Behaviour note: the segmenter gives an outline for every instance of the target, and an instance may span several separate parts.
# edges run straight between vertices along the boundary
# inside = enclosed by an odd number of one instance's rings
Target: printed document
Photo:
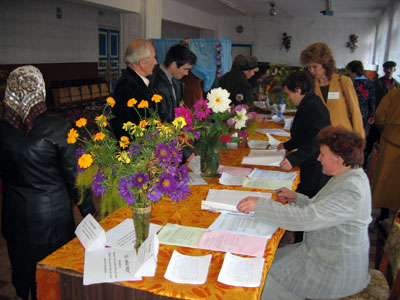
[[[265,179],[280,180],[284,181],[285,180],[294,181],[297,175],[297,173],[295,172],[285,172],[268,170],[264,170],[256,168],[247,176],[250,178]]]
[[[261,236],[269,238],[275,233],[278,227],[269,224],[262,220],[258,219],[253,216],[247,215],[239,215],[222,212],[218,217],[212,224],[209,228],[210,229],[225,231],[233,233],[243,234],[255,236]]]
[[[188,174],[189,178],[187,185],[208,185],[208,184],[200,174],[197,174],[193,172],[189,172]]]
[[[258,165],[267,166],[279,166],[280,162],[285,158],[285,150],[263,150],[251,149],[249,155],[242,158],[242,164]]]
[[[246,175],[237,176],[233,176],[227,173],[223,172],[220,178],[219,179],[219,183],[222,185],[241,186],[245,180],[246,179]]]
[[[206,282],[209,268],[212,257],[212,255],[210,254],[203,256],[189,256],[181,254],[175,250],[174,250],[166,271],[164,277],[168,280],[176,283],[193,284],[203,284]]]
[[[243,175],[247,176],[252,170],[252,168],[234,167],[219,165],[218,172],[219,174],[226,173],[233,176],[239,176]]]
[[[159,242],[163,244],[180,246],[193,248],[197,248],[196,245],[197,242],[206,229],[202,228],[185,226],[174,224],[167,223],[164,227],[159,233],[158,236]]]
[[[265,260],[263,257],[251,258],[246,258],[233,255],[226,252],[222,267],[217,280],[222,283],[233,286],[252,287],[259,287],[261,283],[263,268]]]
[[[88,251],[102,249],[105,247],[106,239],[105,232],[104,230],[91,214],[88,214],[79,224],[75,230],[75,234],[87,252]]]
[[[264,140],[248,140],[248,142],[247,143],[249,148],[253,148],[266,149],[269,143],[268,141]]]
[[[199,155],[198,155],[193,158],[192,158],[188,164],[188,168],[192,170],[192,172],[196,173],[197,174],[201,174],[200,157]]]
[[[293,182],[287,180],[285,181],[279,180],[261,179],[253,178],[246,178],[242,185],[243,187],[250,188],[255,188],[266,189],[275,190],[279,188],[285,187],[289,189],[293,189]]]

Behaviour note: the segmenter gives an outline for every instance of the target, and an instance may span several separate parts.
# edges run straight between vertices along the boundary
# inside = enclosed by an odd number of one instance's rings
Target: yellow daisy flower
[[[127,105],[129,107],[133,107],[138,101],[134,98],[132,98],[128,100]]]
[[[67,142],[70,144],[72,144],[76,143],[76,138],[80,136],[79,135],[76,129],[72,128],[71,128],[68,134]]]
[[[86,126],[87,122],[87,119],[85,118],[79,118],[81,119],[77,120],[75,125],[80,128],[81,127]]]
[[[116,102],[114,98],[112,97],[107,97],[106,101],[112,108],[114,107]]]
[[[144,100],[140,100],[142,101],[138,104],[138,108],[148,108],[149,106],[149,105],[148,101]]]
[[[85,169],[91,166],[93,162],[93,159],[91,154],[83,154],[78,160],[78,165],[83,169]]]
[[[93,138],[95,142],[96,141],[103,140],[105,138],[105,134],[101,132],[99,132],[95,134]]]

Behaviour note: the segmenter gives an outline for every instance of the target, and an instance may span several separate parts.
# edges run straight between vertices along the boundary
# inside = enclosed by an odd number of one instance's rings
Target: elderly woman
[[[258,69],[258,59],[254,56],[237,55],[234,60],[232,65],[232,69],[221,78],[219,83],[220,87],[221,87],[229,91],[231,100],[234,105],[245,104],[252,108],[254,105],[254,97],[252,87],[248,80],[253,77],[255,73]]]
[[[369,256],[369,247],[368,226],[371,221],[371,198],[369,182],[367,177],[362,168],[364,140],[357,134],[342,127],[334,127],[330,126],[321,130],[317,137],[320,148],[319,160],[322,166],[324,174],[332,176],[326,185],[311,199],[305,195],[282,188],[276,191],[277,201],[262,198],[248,197],[239,202],[237,209],[245,214],[255,210],[255,217],[264,220],[269,223],[290,230],[305,230],[303,242],[286,246],[278,249],[264,288],[262,299],[298,300],[303,299],[335,299],[358,293],[366,287],[370,279],[368,272]]]
[[[41,72],[34,66],[23,66],[12,71],[8,78],[4,100],[3,118],[0,122],[0,172],[3,176],[2,203],[2,233],[6,240],[8,252],[12,270],[12,282],[19,297],[23,299],[36,299],[36,284],[35,275],[37,262],[41,260],[74,237],[75,226],[72,209],[72,201],[78,203],[79,197],[78,193],[74,186],[77,172],[76,161],[76,146],[67,143],[67,135],[72,126],[69,122],[63,119],[46,114],[45,95],[45,85]],[[78,206],[82,216],[95,212],[90,194],[86,194],[83,203]]]
[[[328,108],[332,125],[335,126],[341,125],[360,134],[364,139],[365,135],[363,122],[358,102],[358,99],[351,80],[349,77],[341,75],[336,72],[335,61],[333,57],[331,49],[324,43],[313,43],[301,52],[300,60],[308,69],[314,78],[315,88],[315,92],[323,101]]]

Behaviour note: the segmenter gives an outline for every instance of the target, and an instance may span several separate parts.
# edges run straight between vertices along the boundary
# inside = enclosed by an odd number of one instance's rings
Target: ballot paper
[[[207,197],[202,203],[201,209],[205,210],[220,211],[227,211],[238,212],[236,207],[239,202],[243,199],[248,196],[260,197],[265,198],[271,198],[271,193],[256,192],[236,190],[218,190],[210,189],[208,192]]]
[[[292,126],[294,118],[295,117],[290,117],[292,118],[285,118],[284,121],[285,122],[284,127],[283,129],[288,130],[290,130]]]
[[[189,172],[188,174],[189,178],[187,184],[188,185],[208,185],[208,184],[200,174],[197,174],[193,172]]]
[[[197,156],[193,157],[188,164],[188,168],[194,172],[196,174],[201,174],[201,170],[200,157],[198,154]]]
[[[223,185],[240,186],[242,185],[246,178],[246,175],[237,176],[233,176],[229,174],[224,172],[219,179],[219,183]]]
[[[249,148],[253,148],[264,149],[269,145],[269,142],[265,140],[248,140],[247,144]]]
[[[75,231],[75,235],[76,235],[86,251],[90,251],[99,249],[103,249],[105,247],[106,239],[105,232],[104,230],[91,214],[88,214],[80,223],[77,227]]]
[[[222,212],[218,217],[211,225],[209,229],[224,231],[233,233],[250,235],[255,236],[261,236],[269,238],[275,233],[278,228],[279,227],[271,225],[264,221],[249,215],[236,215],[225,212]]]
[[[233,286],[252,287],[259,287],[261,284],[264,263],[265,259],[262,257],[250,258],[246,258],[237,256],[226,252],[222,267],[218,276],[218,281],[224,284]]]
[[[286,180],[293,181],[297,177],[297,173],[295,172],[287,172],[268,170],[264,170],[256,168],[254,168],[252,172],[247,176],[250,178],[265,179],[278,180],[282,180],[282,181]]]
[[[113,248],[120,249],[124,250],[133,249],[136,242],[136,236],[133,222],[133,218],[127,218],[116,226],[106,232],[106,246],[109,246]],[[162,228],[162,226],[155,224],[150,223],[149,236],[152,236]]]
[[[289,189],[293,189],[293,181],[285,180],[278,180],[264,179],[250,178],[246,178],[243,183],[242,186],[248,188],[253,188],[266,189],[275,190],[279,188],[285,187]]]
[[[181,254],[175,250],[174,250],[166,271],[164,277],[168,280],[176,283],[191,284],[196,284],[198,285],[206,283],[209,268],[212,257],[212,255],[210,254],[203,256],[189,256]]]
[[[282,129],[276,128],[259,128],[261,129],[256,129],[255,131],[262,134],[266,135],[266,133],[272,134],[277,136],[290,137],[290,133]]]
[[[219,230],[207,229],[196,244],[199,248],[208,250],[217,251],[228,252],[232,253],[245,255],[259,257],[263,257],[268,240],[267,237],[245,235],[243,234],[237,234]]]
[[[276,148],[281,142],[273,137],[270,133],[267,132],[266,134],[268,138],[268,141],[271,147]]]
[[[249,155],[242,158],[242,164],[256,165],[269,166],[279,166],[280,162],[285,158],[285,150],[263,150],[251,149]]]
[[[239,176],[243,175],[247,176],[252,170],[252,168],[234,167],[219,165],[218,172],[220,174],[224,173],[224,172],[229,174],[233,176]]]
[[[197,242],[206,229],[197,227],[182,226],[182,225],[167,223],[163,228],[158,235],[159,243],[163,244],[179,246],[194,248],[197,248],[196,245]]]
[[[155,234],[151,236],[142,244],[137,253],[133,248],[130,250],[124,250],[109,248],[98,249],[85,252],[84,270],[83,279],[83,284],[88,285],[98,283],[124,281],[128,281],[141,280],[141,276],[137,273],[148,260],[156,261],[150,265],[154,265],[153,275],[154,277],[159,246],[159,242]],[[149,270],[145,270],[145,273],[150,273]]]

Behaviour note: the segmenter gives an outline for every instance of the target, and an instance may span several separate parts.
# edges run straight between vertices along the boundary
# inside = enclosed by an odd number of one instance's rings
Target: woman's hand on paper
[[[284,158],[280,164],[280,168],[284,170],[291,170],[293,168],[291,164],[288,159],[285,158],[285,160]]]
[[[295,192],[284,187],[282,188],[280,188],[275,191],[275,194],[278,201],[284,204],[286,204],[289,202],[296,202],[297,196],[296,192]]]
[[[259,197],[255,197],[249,196],[240,201],[237,206],[238,211],[244,213],[248,214],[249,212],[254,211],[258,200],[259,200]]]

